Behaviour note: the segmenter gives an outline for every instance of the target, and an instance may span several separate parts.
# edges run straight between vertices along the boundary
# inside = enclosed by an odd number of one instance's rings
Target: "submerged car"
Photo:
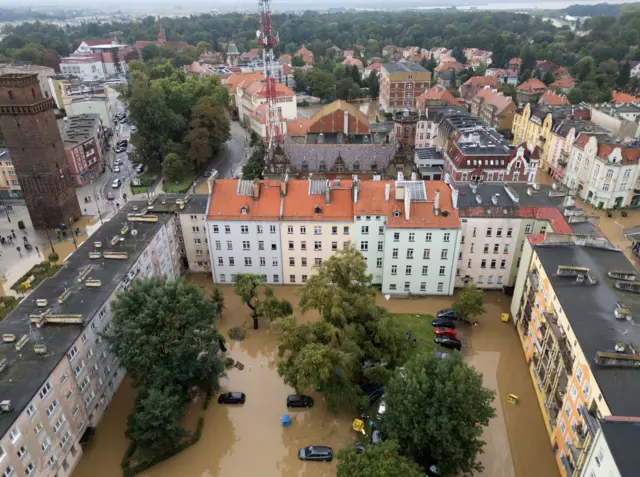
[[[332,449],[326,446],[309,446],[300,449],[298,455],[299,459],[305,461],[319,461],[328,462],[332,461],[333,456]]]
[[[304,395],[298,395],[292,394],[287,397],[287,408],[310,408],[314,406],[314,401],[312,397]]]
[[[447,336],[454,339],[457,339],[457,336],[455,330],[451,328],[440,327],[434,329],[434,333],[438,336]]]
[[[437,312],[437,318],[440,319],[442,318],[447,319],[454,320],[458,319],[453,309],[454,308],[446,308],[448,309],[444,309]]]
[[[455,329],[455,324],[453,320],[446,318],[438,318],[440,319],[436,319],[432,320],[431,325],[434,327],[443,327]]]
[[[218,403],[223,404],[244,404],[246,400],[245,394],[241,392],[231,392],[225,393],[220,395],[218,399]]]
[[[461,342],[459,340],[445,336],[438,335],[433,339],[436,344],[446,348],[460,350],[462,346]]]

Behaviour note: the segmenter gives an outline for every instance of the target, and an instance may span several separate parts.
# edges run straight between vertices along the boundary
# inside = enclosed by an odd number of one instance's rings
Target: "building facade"
[[[4,64],[0,66],[0,74],[9,74],[13,73],[24,74],[37,74],[41,91],[44,98],[48,98],[53,97],[48,78],[56,74],[53,68],[40,65],[24,65]]]
[[[18,199],[22,198],[22,193],[13,162],[8,149],[0,149],[0,196],[3,199]]]
[[[34,227],[38,229],[58,227],[62,224],[71,224],[81,217],[80,206],[74,189],[73,178],[67,164],[64,148],[52,108],[53,100],[42,95],[37,74],[7,74],[0,76],[0,127],[13,160],[18,180]]]
[[[103,156],[106,152],[107,142],[107,137],[100,118],[98,114],[67,116],[62,123],[61,132],[68,165],[76,187],[81,187],[87,185],[98,177],[104,171],[105,165]]]
[[[400,62],[398,63],[388,63],[382,65],[380,79],[380,105],[387,111],[400,111],[406,109],[411,110],[414,104],[415,98],[419,96],[423,93],[430,87],[431,73],[418,64],[407,62]]]

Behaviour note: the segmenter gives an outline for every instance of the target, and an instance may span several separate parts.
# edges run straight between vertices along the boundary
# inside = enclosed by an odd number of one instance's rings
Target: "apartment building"
[[[110,329],[112,317],[111,303],[118,293],[129,288],[134,280],[152,276],[175,278],[165,220],[156,216],[128,217],[133,209],[128,205],[100,228],[69,257],[60,271],[33,290],[0,324],[0,330],[6,343],[0,350],[0,360],[3,401],[0,416],[0,469],[5,475],[54,476],[63,477],[71,475],[83,452],[83,445],[90,439],[125,375],[125,371],[100,335]],[[102,259],[96,260],[95,254],[100,254]]]
[[[475,97],[471,100],[470,111],[472,115],[478,117],[487,124],[495,128],[503,134],[511,132],[514,115],[516,110],[516,105],[510,96],[506,96],[492,87],[486,87],[477,92]]]
[[[417,173],[422,180],[443,180],[443,176],[444,158],[439,148],[435,148],[415,148],[414,152],[415,166]]]
[[[76,187],[81,187],[87,185],[98,177],[105,169],[104,156],[108,142],[106,132],[98,114],[84,114],[80,115],[68,116],[59,122],[61,136],[65,150],[68,165]]]
[[[410,62],[399,62],[397,63],[388,63],[382,65],[380,78],[380,105],[387,111],[395,112],[407,109],[411,110],[414,105],[415,99],[423,93],[429,88],[431,79],[431,73],[418,64]]]
[[[620,139],[640,137],[640,104],[628,103],[626,104],[596,104],[590,106],[591,120],[599,126],[605,129],[611,134]]]
[[[640,460],[627,446],[637,437],[629,427],[615,421],[637,422],[640,408],[635,397],[640,391],[640,382],[637,365],[637,345],[640,335],[632,320],[640,311],[640,302],[637,298],[637,272],[622,252],[605,240],[582,235],[545,234],[531,235],[526,242],[521,267],[518,273],[511,310],[529,367],[545,423],[561,475],[600,476],[618,475],[635,476]]]
[[[397,181],[383,181],[384,188],[373,182],[361,184],[362,192],[357,201],[367,200],[362,208],[367,210],[367,203],[384,201],[387,211],[387,221],[385,229],[382,265],[382,294],[415,295],[452,295],[454,290],[456,269],[456,258],[459,252],[460,238],[460,221],[457,210],[453,207],[450,191],[443,181],[420,181],[404,180],[401,175]],[[356,244],[359,249],[363,249],[363,240]],[[356,215],[356,226],[358,219],[361,215]]]
[[[53,97],[57,107],[64,110],[68,116],[86,114],[99,114],[104,127],[111,127],[113,122],[113,114],[109,87],[99,84],[93,84],[89,85],[83,84],[77,80],[62,80],[49,78],[52,85]]]
[[[473,99],[480,91],[486,87],[497,88],[498,84],[498,79],[491,76],[473,76],[459,87],[460,97],[465,103],[470,104]]]
[[[283,284],[283,260],[280,217],[281,213],[281,194],[284,181],[217,180],[213,183],[208,207],[206,224],[213,279],[215,283],[233,283],[238,273],[250,273],[262,275],[269,284]]]
[[[541,81],[535,78],[530,78],[532,79],[527,80],[518,86],[516,94],[518,103],[524,106],[526,103],[537,102],[540,98],[547,88],[545,84]]]
[[[353,182],[349,180],[331,180],[324,179],[316,180],[311,178],[307,180],[282,181],[283,202],[280,226],[280,235],[282,239],[283,268],[284,284],[303,284],[316,271],[314,267],[318,266],[335,252],[344,249],[347,244],[353,241],[354,218],[353,193]]]
[[[236,104],[238,111],[240,120],[250,122],[252,115],[258,111],[259,107],[266,104],[266,86],[263,79],[248,79],[241,82],[236,88]],[[276,99],[278,110],[278,116],[284,120],[280,128],[286,128],[286,120],[297,118],[297,104],[295,94],[291,89],[280,83],[276,83]]]
[[[438,100],[426,100],[424,109],[419,108],[420,114],[416,128],[415,148],[430,148],[434,147],[443,148],[445,144],[447,137],[439,132],[439,125],[444,118],[448,116],[464,115],[468,114],[464,106],[448,104],[446,102]]]
[[[16,173],[13,162],[11,158],[9,150],[5,148],[0,148],[0,198],[5,199],[21,199],[22,195],[21,188]]]
[[[564,181],[567,186],[577,191],[581,198],[599,208],[607,209],[624,207],[640,203],[640,194],[636,194],[638,178],[638,162],[640,158],[640,141],[622,144],[609,137],[603,137],[589,136],[581,134],[575,141]]]

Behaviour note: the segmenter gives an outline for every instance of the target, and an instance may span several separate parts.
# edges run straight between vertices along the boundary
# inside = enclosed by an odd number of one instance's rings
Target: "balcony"
[[[559,349],[559,353],[563,361],[566,372],[570,375],[572,375],[573,369],[574,359],[572,355],[570,346],[566,338],[566,334],[558,324],[557,315],[554,313],[545,312],[543,315],[549,327],[550,333]]]
[[[534,292],[538,290],[539,286],[539,277],[537,271],[534,269],[528,273],[528,280],[529,278],[531,288],[530,291],[533,290]]]
[[[558,165],[563,168],[567,166],[568,162],[566,159],[559,159],[558,161]]]

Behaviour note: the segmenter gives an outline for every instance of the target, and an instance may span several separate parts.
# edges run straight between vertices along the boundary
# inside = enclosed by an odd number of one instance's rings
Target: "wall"
[[[20,185],[17,177],[13,163],[6,151],[0,151],[0,197],[8,199],[21,198],[22,196]]]
[[[383,294],[391,294],[404,295],[410,294],[421,295],[452,295],[455,282],[455,276],[460,237],[458,229],[408,229],[386,228],[385,233],[385,241],[383,267],[383,279],[382,290]],[[446,249],[446,258],[442,258],[442,254]],[[445,268],[441,275],[441,267]],[[413,253],[412,258],[409,251]]]
[[[315,274],[313,267],[330,257],[335,251],[343,249],[346,244],[353,240],[353,221],[313,221],[309,222],[289,221],[283,221],[280,226],[282,241],[282,265],[285,284],[303,284],[308,277]],[[319,242],[320,249],[316,250],[316,242]],[[303,251],[303,242],[307,249]]]
[[[239,273],[252,273],[266,276],[268,284],[283,284],[283,272],[280,230],[281,226],[279,221],[215,221],[207,220],[207,231],[214,283],[229,283],[233,281],[231,277]],[[250,265],[245,265],[245,258],[250,259]],[[246,245],[248,246],[248,250],[242,248]]]
[[[613,456],[603,433],[602,430],[599,430],[593,442],[584,464],[580,476],[589,477],[623,477],[618,469]]]
[[[60,67],[62,74],[68,74],[76,76],[80,78],[84,81],[102,81],[106,79],[106,73],[102,61],[82,62],[73,61],[69,63],[65,63],[63,58]]]
[[[442,145],[437,144],[437,123],[423,119],[418,121],[416,130],[415,145],[416,148],[421,148],[441,146]]]
[[[385,228],[387,219],[386,215],[371,215],[367,216],[355,216],[354,235],[355,246],[365,258],[368,273],[372,275],[372,283],[378,285],[382,284],[383,280],[383,266],[385,242]]]
[[[189,265],[189,270],[193,272],[209,272],[211,268],[209,254],[208,241],[206,231],[206,215],[202,214],[184,213],[179,213],[180,224],[183,240],[179,247],[184,248]]]

